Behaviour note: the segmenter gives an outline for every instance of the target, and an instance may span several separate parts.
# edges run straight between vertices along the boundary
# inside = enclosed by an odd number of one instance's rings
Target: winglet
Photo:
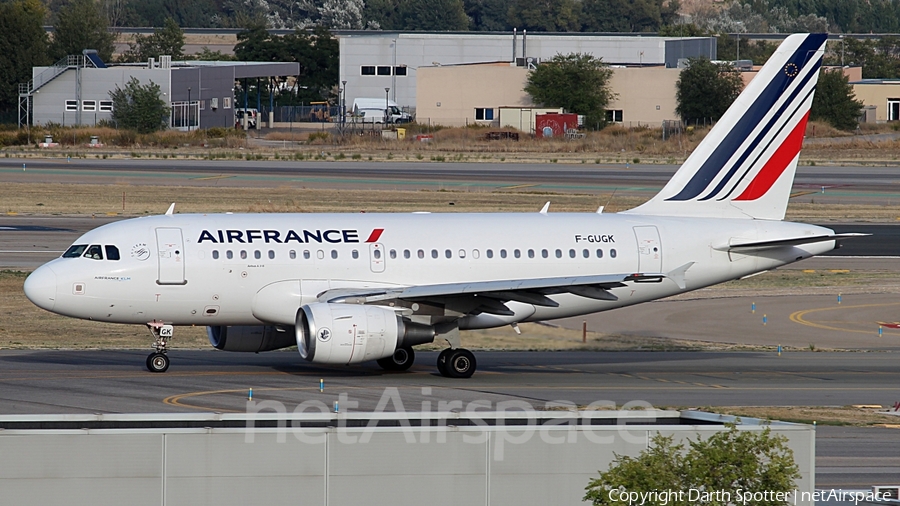
[[[175,205],[174,201],[169,207],[165,214],[166,216],[170,216],[173,215],[175,206]]]
[[[689,262],[667,273],[665,276],[675,282],[678,287],[682,290],[686,288],[685,278],[685,274],[688,269],[693,266],[695,262]]]
[[[540,214],[547,214],[549,210],[550,202],[551,201],[547,201],[540,211]]]
[[[605,206],[599,206],[596,212],[596,214],[602,214],[604,207]]]

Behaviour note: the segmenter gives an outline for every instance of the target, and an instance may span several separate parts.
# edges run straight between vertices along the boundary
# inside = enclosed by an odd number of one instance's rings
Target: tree
[[[113,105],[112,119],[116,122],[119,127],[136,131],[140,133],[148,133],[167,128],[169,116],[169,108],[164,101],[160,98],[161,92],[160,86],[152,81],[143,86],[136,78],[132,77],[123,89],[117,85],[115,90],[109,92]]]
[[[760,432],[740,431],[733,424],[705,440],[688,441],[689,449],[685,452],[684,445],[673,443],[673,437],[657,434],[651,441],[651,446],[635,457],[617,455],[609,469],[590,481],[586,489],[585,501],[590,501],[596,506],[619,506],[628,502],[621,502],[620,492],[677,492],[669,497],[649,495],[648,506],[675,506],[733,504],[752,504],[760,506],[787,506],[799,474],[792,452],[786,445],[787,439],[783,436],[773,436],[769,427]],[[689,497],[690,490],[713,492],[707,497]],[[784,493],[785,500],[779,501],[775,493]],[[752,501],[742,501],[738,495],[745,498],[752,497]]]
[[[579,31],[581,26],[579,21],[580,3],[573,0],[512,0],[508,12],[508,19],[512,26],[528,30],[561,32],[574,31]]]
[[[15,122],[18,97],[18,85],[29,81],[32,76],[32,67],[46,64],[47,36],[42,24],[45,14],[45,10],[40,0],[17,0],[6,2],[0,2],[0,109],[10,113],[4,117],[4,122]]]
[[[718,120],[739,95],[743,88],[743,82],[739,73],[732,65],[724,63],[714,63],[704,57],[690,58],[687,67],[682,71],[676,85],[676,111],[686,123],[696,123],[706,121],[712,122]]]
[[[399,0],[399,16],[405,30],[428,31],[464,31],[468,29],[468,18],[465,12],[462,0]]]
[[[144,36],[138,34],[134,35],[133,40],[129,45],[130,49],[123,54],[122,59],[127,62],[138,62],[145,61],[152,57],[157,59],[162,55],[170,55],[174,61],[184,59],[183,49],[185,41],[184,32],[172,18],[166,18],[164,27],[155,30],[153,34]]]
[[[857,127],[862,110],[863,102],[855,100],[855,94],[847,76],[840,69],[824,70],[820,73],[809,118],[814,121],[824,121],[841,130],[851,130]]]
[[[508,31],[512,29],[507,20],[508,9],[506,0],[464,0],[465,11],[470,21],[470,29],[476,31]]]
[[[584,0],[582,11],[583,31],[596,32],[629,32],[658,31],[661,27],[674,21],[678,7],[678,2],[667,2],[663,0]]]
[[[300,64],[300,72],[297,78],[299,93],[285,98],[279,102],[316,101],[331,98],[331,94],[339,79],[339,47],[337,41],[326,28],[318,26],[312,30],[298,29],[288,35],[280,36],[270,34],[263,25],[257,25],[239,33],[235,53],[236,58],[243,61],[294,61]]]
[[[537,105],[549,107],[561,107],[570,112],[585,115],[585,123],[590,126],[605,125],[605,109],[614,96],[608,84],[613,72],[600,58],[596,58],[589,54],[574,53],[566,55],[558,54],[548,61],[543,62],[529,74],[524,91],[529,94]]]
[[[93,0],[73,0],[59,11],[54,27],[53,39],[49,49],[52,60],[56,61],[69,55],[80,55],[84,49],[96,49],[100,58],[105,61],[110,61],[115,48],[114,44],[115,34],[110,32],[107,18],[98,3]]]

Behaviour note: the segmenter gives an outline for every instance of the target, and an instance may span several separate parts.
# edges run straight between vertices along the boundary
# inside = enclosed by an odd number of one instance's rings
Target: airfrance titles
[[[217,244],[232,243],[251,244],[255,242],[260,243],[273,243],[284,244],[293,242],[300,243],[360,243],[358,230],[352,229],[343,229],[289,230],[285,231],[273,230],[230,230],[202,230],[197,243],[209,242]],[[373,229],[365,243],[377,242],[385,229]]]

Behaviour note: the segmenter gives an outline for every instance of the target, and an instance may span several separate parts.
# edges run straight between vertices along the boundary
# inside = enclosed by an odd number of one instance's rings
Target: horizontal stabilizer
[[[714,248],[721,251],[737,251],[742,252],[757,251],[797,245],[810,244],[829,241],[837,241],[868,236],[872,234],[852,233],[839,234],[808,236],[792,238],[726,245]]]

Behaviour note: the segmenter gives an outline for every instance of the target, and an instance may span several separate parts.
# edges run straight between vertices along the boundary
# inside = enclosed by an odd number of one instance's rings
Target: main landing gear
[[[168,340],[173,337],[173,329],[172,325],[166,325],[156,322],[147,323],[149,329],[156,339],[153,345],[156,350],[147,357],[146,362],[146,367],[150,372],[159,373],[165,373],[171,363],[167,355],[168,347]]]
[[[441,375],[450,378],[470,378],[476,370],[477,364],[474,354],[468,350],[460,348],[449,348],[442,351],[439,355],[437,361],[437,367]]]

